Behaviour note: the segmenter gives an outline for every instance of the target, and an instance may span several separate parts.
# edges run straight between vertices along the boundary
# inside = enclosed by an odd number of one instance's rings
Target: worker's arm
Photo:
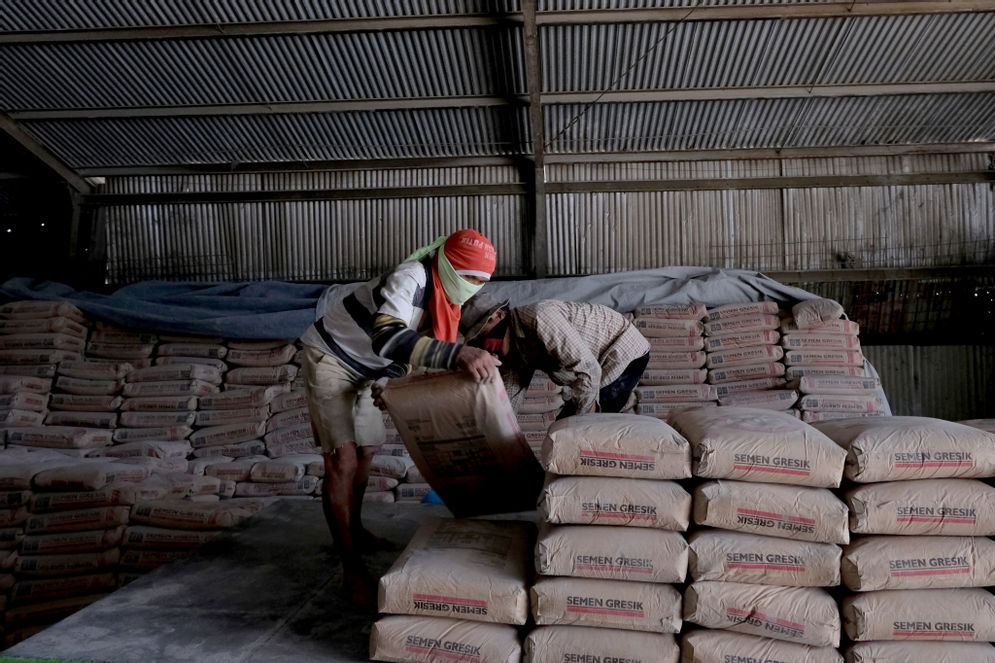
[[[573,376],[568,385],[571,391],[573,408],[578,414],[593,411],[597,401],[602,372],[599,361],[568,319],[558,309],[542,307],[538,309],[536,317],[537,336],[549,356],[558,367],[552,372],[562,374],[567,373]]]

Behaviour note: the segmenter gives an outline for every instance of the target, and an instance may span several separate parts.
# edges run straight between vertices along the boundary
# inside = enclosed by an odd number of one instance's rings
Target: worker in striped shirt
[[[344,592],[363,608],[375,608],[376,586],[359,553],[383,542],[362,526],[361,508],[373,453],[386,437],[381,411],[374,405],[371,388],[375,380],[405,375],[412,366],[463,370],[482,382],[497,378],[499,361],[486,351],[456,342],[462,304],[477,292],[493,273],[497,254],[488,239],[474,230],[461,230],[420,249],[392,271],[363,284],[332,307],[302,334],[302,370],[308,395],[308,406],[315,438],[321,445],[325,469],[322,493],[323,511],[342,562]]]
[[[515,381],[526,389],[536,369],[543,371],[557,384],[563,386],[564,405],[557,418],[594,411],[617,412],[623,410],[648,363],[649,343],[641,333],[621,314],[605,306],[591,303],[544,300],[528,305],[511,308],[508,301],[499,301],[482,292],[471,299],[464,308],[460,326],[466,342],[492,352],[502,361],[502,373],[515,373]]]

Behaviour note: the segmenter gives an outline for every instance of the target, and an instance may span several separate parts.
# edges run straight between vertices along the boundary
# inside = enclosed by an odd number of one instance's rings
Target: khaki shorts
[[[344,364],[336,357],[309,346],[304,346],[302,354],[302,371],[308,395],[308,407],[314,433],[324,452],[329,453],[352,441],[358,446],[375,446],[385,442],[386,434],[382,412],[374,405],[371,392],[372,381],[359,375]]]

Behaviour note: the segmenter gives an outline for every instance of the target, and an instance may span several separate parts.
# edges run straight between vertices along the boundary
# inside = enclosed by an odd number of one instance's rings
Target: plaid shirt
[[[605,306],[583,302],[566,302],[554,300],[544,300],[537,303],[511,309],[511,323],[513,342],[524,366],[543,370],[557,383],[569,388],[568,401],[576,404],[578,413],[588,411],[597,402],[599,389],[616,380],[631,362],[649,352],[649,343],[637,329],[621,314]]]

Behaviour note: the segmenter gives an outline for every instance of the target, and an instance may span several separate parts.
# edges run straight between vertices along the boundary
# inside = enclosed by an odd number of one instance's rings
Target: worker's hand
[[[374,404],[377,407],[383,411],[386,411],[386,406],[382,398],[382,392],[387,382],[387,378],[380,378],[371,384],[371,392]]]
[[[499,374],[497,367],[501,365],[500,360],[493,355],[479,348],[463,345],[456,358],[456,364],[459,369],[468,373],[478,382],[489,382],[495,379]]]

